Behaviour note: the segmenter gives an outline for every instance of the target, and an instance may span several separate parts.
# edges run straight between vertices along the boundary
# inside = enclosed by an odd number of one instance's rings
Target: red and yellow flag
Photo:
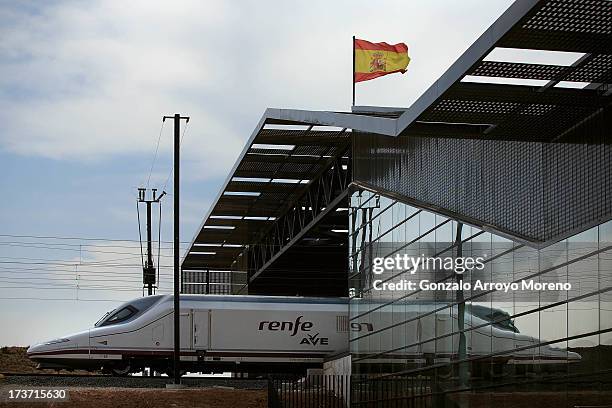
[[[365,81],[396,72],[405,73],[410,60],[408,53],[408,48],[406,44],[402,43],[391,45],[384,42],[378,43],[373,43],[359,39],[355,39],[354,44],[355,62],[354,82],[358,82]]]

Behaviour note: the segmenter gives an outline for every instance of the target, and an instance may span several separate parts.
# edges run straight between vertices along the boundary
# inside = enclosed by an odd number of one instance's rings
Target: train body
[[[301,371],[309,367],[320,367],[323,361],[349,352],[349,339],[355,343],[356,355],[373,365],[384,365],[398,358],[410,363],[424,364],[428,355],[438,360],[457,358],[459,339],[457,329],[457,307],[448,307],[436,313],[433,304],[406,304],[397,309],[386,305],[378,311],[364,314],[349,321],[347,299],[250,296],[180,295],[181,369],[192,372],[266,372]],[[158,295],[133,300],[122,305],[107,314],[88,330],[32,346],[28,350],[28,356],[42,368],[61,368],[111,371],[118,375],[141,371],[146,366],[172,375],[173,338],[173,295]],[[581,360],[578,354],[547,346],[535,346],[538,340],[520,333],[509,320],[504,321],[502,311],[480,306],[470,306],[466,308],[465,326],[468,357],[480,356],[483,361],[501,361],[504,365],[537,362],[564,363]],[[408,320],[394,329],[387,329],[385,339],[372,342],[373,336],[382,328],[404,320]],[[414,320],[410,319],[409,309],[414,309]],[[359,354],[364,349],[372,358]],[[500,356],[496,351],[512,350]],[[398,349],[399,343],[408,347]],[[393,309],[403,313],[394,315]]]
[[[347,350],[348,340],[346,329],[347,299],[238,296],[180,295],[181,365],[188,371],[257,371],[264,362],[267,369],[284,371],[321,365],[325,357]],[[59,368],[64,367],[96,370],[104,368],[118,374],[139,371],[146,366],[165,372],[171,371],[173,350],[173,295],[162,295],[141,298],[124,304],[106,315],[91,329],[59,339],[33,346],[28,349],[28,356],[43,368]]]

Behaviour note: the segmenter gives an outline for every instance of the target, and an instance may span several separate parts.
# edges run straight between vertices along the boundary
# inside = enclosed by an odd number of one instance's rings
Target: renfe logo
[[[295,336],[298,331],[309,331],[313,327],[313,323],[308,321],[301,322],[302,316],[298,316],[294,322],[288,321],[279,322],[281,321],[260,321],[258,330],[281,331],[287,331],[292,333],[291,336]]]

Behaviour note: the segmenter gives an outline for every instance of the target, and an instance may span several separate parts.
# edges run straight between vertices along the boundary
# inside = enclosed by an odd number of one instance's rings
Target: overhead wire
[[[77,289],[76,287],[65,287],[43,286],[9,286],[5,287],[0,285],[0,289],[20,289],[43,290],[76,290],[105,291],[107,290],[128,292],[136,292],[140,291],[140,287],[133,289],[129,289],[122,287],[81,287]]]
[[[19,280],[19,281],[26,280],[49,281],[74,281],[74,275],[69,275],[64,273],[62,274],[54,274],[50,276],[47,276],[43,274],[31,274],[31,276],[23,277],[25,276],[4,276],[0,274],[0,279],[4,279]],[[117,279],[115,276],[112,281],[113,282],[133,283],[139,281],[138,276],[122,276],[128,279]],[[94,279],[88,276],[89,277],[79,277],[80,281],[93,282],[109,282],[109,278],[99,279]],[[97,277],[102,277],[100,276],[94,276]]]
[[[139,212],[139,203],[138,201],[136,202],[137,214],[138,226],[139,238],[140,248],[141,262],[143,269],[144,267],[144,259],[142,242],[141,225],[140,217]]]
[[[130,239],[123,239],[103,238],[81,237],[55,236],[31,235],[2,234],[0,234],[0,237],[17,238],[23,238],[46,239],[69,240],[91,241],[110,242],[133,242],[138,243],[138,240]],[[186,244],[191,244],[191,241],[182,241],[179,243]],[[163,243],[173,244],[175,241],[163,241]]]
[[[160,266],[161,246],[161,235],[162,221],[161,223],[162,217],[162,210],[161,205],[162,207],[161,199],[158,203],[159,207],[159,211],[158,232],[158,254],[157,259],[158,257],[157,264],[157,273],[156,282],[160,282],[159,277],[160,279],[160,271],[159,264]]]
[[[0,266],[0,273],[19,273],[23,274],[25,272],[31,273],[35,272],[41,274],[46,274],[67,273],[74,274],[74,269],[59,269],[55,268],[51,269],[43,268],[26,268],[12,267]],[[83,274],[87,274],[89,273],[101,276],[106,275],[113,275],[128,276],[133,274],[141,276],[141,272],[135,271],[121,271],[93,270],[89,270],[79,267],[79,273]],[[166,267],[161,268],[166,270],[170,270],[173,268]],[[164,273],[164,275],[169,275],[170,277],[171,273]]]
[[[179,150],[181,146],[182,146],[184,137],[188,127],[189,127],[189,122],[187,122],[184,127],[183,130],[179,143]],[[162,191],[166,191],[165,190],[170,179],[173,173],[174,168],[172,167],[170,170],[165,182],[162,188]],[[170,195],[172,194],[167,193]]]
[[[131,255],[138,256],[138,253],[128,252],[105,251],[84,249],[83,247],[87,248],[91,245],[82,246],[84,245],[78,245],[78,248],[56,248],[44,245],[29,244],[13,243],[0,242],[0,246],[5,246],[27,248],[42,249],[46,249],[56,251],[88,252],[95,253],[113,254],[122,255]],[[172,255],[160,255],[163,257],[172,257]],[[131,249],[139,249],[135,248],[125,247]]]
[[[151,177],[154,166],[157,158],[160,142],[164,127],[165,121],[162,121],[162,122],[159,133],[156,146],[155,151],[151,165],[147,180],[146,187],[147,189],[149,186]]]
[[[116,299],[87,299],[65,298],[50,298],[28,297],[0,297],[0,300],[27,300],[32,301],[30,300],[45,301],[68,301],[75,302],[73,301],[84,302],[82,301],[89,302],[122,302],[120,303],[126,302],[126,300]]]
[[[29,265],[46,265],[69,266],[73,267],[76,266],[103,267],[124,268],[137,268],[141,266],[137,264],[98,264],[86,263],[80,264],[77,262],[39,262],[31,261],[33,262],[25,261],[0,261],[0,264],[6,264]],[[174,266],[168,265],[164,265],[163,268],[171,268]]]
[[[99,241],[97,242],[117,242],[134,243],[134,246],[121,245],[81,244],[75,244],[56,242],[49,242],[39,241],[35,242],[7,241],[0,241],[0,245],[5,244],[25,244],[55,246],[87,247],[114,248],[121,248],[138,250],[139,240],[123,239],[94,238],[68,237],[32,236],[34,235],[14,235],[0,234],[0,237],[31,238],[45,239],[68,240]],[[190,241],[182,241],[180,242],[182,249],[186,249],[193,243]],[[211,244],[210,248],[220,247],[223,243]],[[174,246],[168,246],[166,247],[162,247],[162,249],[171,251]],[[173,244],[173,241],[161,241],[162,244]],[[258,244],[261,246],[275,246],[272,244],[267,245],[263,244]]]

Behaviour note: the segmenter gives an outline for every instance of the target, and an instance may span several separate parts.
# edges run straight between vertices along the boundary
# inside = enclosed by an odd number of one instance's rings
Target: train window
[[[476,316],[488,322],[492,323],[492,326],[498,328],[502,330],[506,330],[514,332],[519,333],[518,329],[510,318],[509,314],[501,310],[478,305],[467,305],[466,310]]]
[[[127,320],[138,312],[138,310],[130,306],[128,306],[119,310],[111,315],[102,325],[108,325],[118,323]]]
[[[105,320],[109,315],[113,313],[116,309],[114,309],[110,311],[105,313],[94,325],[94,327],[99,327]]]
[[[94,326],[97,327],[115,324],[127,321],[141,314],[153,306],[156,302],[162,298],[161,294],[137,299],[123,305],[112,311],[106,313]]]
[[[501,311],[496,310],[487,316],[489,321],[494,322],[492,325],[503,330],[508,330],[517,333],[520,331],[515,326],[513,321],[509,318],[509,314]]]

